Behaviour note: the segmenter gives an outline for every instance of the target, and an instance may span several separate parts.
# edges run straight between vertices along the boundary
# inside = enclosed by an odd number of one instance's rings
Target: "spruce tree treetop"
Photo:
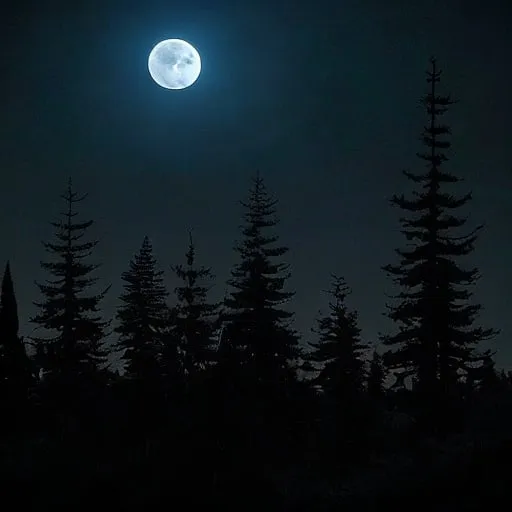
[[[186,260],[186,265],[179,264],[172,267],[173,272],[182,281],[182,285],[175,288],[177,303],[174,308],[172,332],[171,336],[176,339],[182,356],[184,372],[191,378],[200,371],[204,369],[213,362],[217,341],[215,337],[218,330],[218,319],[219,305],[208,302],[209,284],[212,280],[213,276],[210,268],[196,265],[196,251],[191,232],[189,232],[189,245],[185,256]]]
[[[129,377],[141,381],[155,381],[159,375],[160,358],[162,350],[163,331],[166,325],[168,310],[166,303],[167,292],[163,283],[163,271],[157,269],[157,264],[150,239],[146,236],[143,240],[139,253],[130,261],[129,270],[123,273],[124,291],[120,297],[122,304],[118,310],[117,317],[119,324],[114,331],[120,335],[118,346],[124,350],[123,359],[126,364],[126,372]]]
[[[55,278],[44,283],[36,283],[45,301],[34,303],[40,311],[30,320],[48,333],[48,337],[31,337],[36,345],[37,362],[44,370],[48,381],[63,377],[68,384],[62,384],[62,389],[86,375],[96,375],[106,360],[107,353],[102,345],[110,322],[101,320],[100,303],[110,287],[99,293],[92,293],[91,289],[98,279],[92,275],[99,265],[85,262],[91,255],[98,241],[81,241],[94,221],[78,222],[75,218],[78,214],[74,207],[88,196],[80,196],[73,189],[70,178],[66,192],[61,197],[67,205],[60,221],[50,223],[55,229],[55,241],[43,243],[45,249],[53,257],[54,261],[42,262],[40,266]]]
[[[252,180],[252,187],[247,201],[241,203],[245,210],[242,232],[243,239],[234,247],[240,259],[232,271],[228,284],[232,289],[225,302],[227,309],[225,316],[227,323],[223,336],[223,344],[229,343],[232,350],[236,350],[244,363],[251,363],[254,379],[262,381],[287,380],[292,373],[289,362],[299,355],[297,336],[289,325],[294,314],[280,307],[293,298],[293,293],[285,290],[285,284],[290,275],[289,265],[275,260],[287,253],[288,249],[277,244],[279,237],[271,230],[278,224],[275,215],[277,201],[271,198],[267,191],[262,178],[258,172]]]
[[[28,395],[28,391],[32,381],[32,365],[27,355],[23,339],[18,335],[19,324],[17,304],[9,261],[6,265],[2,281],[0,304],[0,402],[4,406],[8,404],[15,407],[22,406]],[[13,418],[7,420],[12,423]]]
[[[7,262],[2,281],[1,295],[0,302],[1,306],[0,311],[0,321],[2,328],[2,334],[11,337],[16,337],[18,333],[19,328],[18,311],[9,261]]]
[[[349,310],[346,304],[346,299],[350,291],[343,277],[334,276],[331,288],[327,293],[333,298],[329,303],[330,313],[319,318],[317,329],[312,330],[320,335],[318,343],[309,343],[314,349],[308,358],[315,363],[320,363],[322,367],[315,383],[320,385],[325,393],[337,401],[347,398],[354,398],[362,389],[365,375],[364,364],[364,355],[367,349],[367,344],[361,341],[357,312]]]
[[[390,368],[403,370],[415,376],[419,390],[429,393],[437,389],[449,394],[456,388],[460,375],[477,356],[478,343],[495,335],[496,331],[473,325],[482,306],[471,303],[472,293],[469,289],[480,276],[477,268],[466,269],[457,264],[458,258],[472,253],[480,226],[466,234],[460,234],[459,229],[465,227],[466,219],[455,215],[454,211],[467,204],[472,197],[470,192],[457,198],[447,187],[457,186],[461,179],[443,169],[448,158],[446,153],[451,145],[449,140],[450,128],[439,120],[454,102],[449,96],[440,95],[438,89],[441,73],[438,69],[436,60],[432,59],[427,78],[429,91],[422,100],[428,119],[421,138],[427,150],[417,155],[426,165],[426,171],[417,175],[404,170],[405,177],[417,187],[411,198],[396,194],[390,202],[405,212],[407,216],[401,218],[402,232],[408,243],[408,248],[396,250],[401,262],[397,265],[385,265],[384,270],[402,290],[396,297],[397,303],[388,307],[390,317],[400,328],[396,334],[383,337],[384,344],[393,349],[385,353],[385,361]]]

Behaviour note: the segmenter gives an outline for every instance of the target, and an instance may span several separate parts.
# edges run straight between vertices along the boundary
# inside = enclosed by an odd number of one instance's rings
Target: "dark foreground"
[[[49,435],[14,437],[2,443],[2,499],[11,505],[5,509],[53,510],[60,509],[87,510],[104,506],[112,510],[164,509],[168,510],[199,507],[247,510],[319,511],[336,510],[379,510],[386,507],[442,511],[477,511],[509,502],[512,482],[512,439],[511,404],[509,398],[494,403],[483,401],[459,432],[437,438],[418,434],[413,426],[383,423],[366,437],[366,444],[357,447],[360,456],[345,446],[347,463],[343,463],[343,452],[332,458],[321,444],[311,444],[309,449],[283,457],[266,453],[264,445],[244,443],[241,437],[229,447],[221,443],[214,448],[209,442],[191,441],[194,437],[189,429],[187,440],[185,431],[161,432],[138,443],[129,442],[127,430],[103,433],[85,432],[77,425],[69,426],[66,434],[56,438]]]

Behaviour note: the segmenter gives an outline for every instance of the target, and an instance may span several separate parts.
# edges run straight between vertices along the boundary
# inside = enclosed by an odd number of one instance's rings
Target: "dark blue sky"
[[[363,334],[371,341],[392,326],[383,315],[386,296],[393,290],[379,266],[395,261],[393,249],[401,244],[398,215],[386,202],[393,193],[408,190],[400,171],[422,169],[414,154],[421,149],[419,135],[425,118],[417,102],[425,90],[424,74],[433,53],[444,70],[443,89],[459,99],[447,118],[454,132],[450,170],[467,178],[461,191],[474,190],[474,202],[468,211],[472,226],[484,221],[488,225],[467,265],[479,265],[483,276],[476,289],[476,298],[486,306],[482,321],[503,331],[491,346],[499,349],[498,363],[512,368],[512,320],[509,290],[512,286],[512,165],[510,155],[512,100],[510,70],[512,9],[506,0],[470,1],[325,0],[309,1],[162,1],[30,2],[21,0],[4,10],[1,17],[0,156],[2,183],[0,190],[0,261],[11,260],[25,335],[30,330],[25,321],[34,311],[30,303],[39,297],[32,280],[42,278],[38,263],[45,255],[39,242],[52,234],[49,223],[60,211],[59,195],[71,174],[78,189],[90,193],[82,213],[97,220],[95,231],[101,242],[96,256],[104,264],[99,277],[114,284],[105,308],[112,312],[120,290],[120,275],[147,233],[164,270],[181,259],[187,242],[187,229],[193,227],[201,261],[212,266],[219,279],[215,291],[220,297],[234,257],[232,249],[240,221],[239,200],[246,195],[250,175],[259,169],[280,201],[281,239],[290,249],[298,328],[307,334],[318,309],[326,306],[322,290],[328,287],[330,272],[343,274],[353,289],[351,305],[359,310]],[[202,55],[203,72],[195,86],[183,91],[166,91],[152,82],[147,71],[147,57],[154,43],[174,36],[193,43]]]

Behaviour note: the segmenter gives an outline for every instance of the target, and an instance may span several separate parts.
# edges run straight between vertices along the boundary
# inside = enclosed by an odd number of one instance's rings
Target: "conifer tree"
[[[92,220],[81,222],[74,220],[78,213],[75,209],[76,205],[86,198],[87,194],[80,197],[73,189],[70,179],[65,193],[61,195],[66,207],[61,220],[50,224],[55,228],[55,241],[42,244],[55,261],[41,262],[41,267],[54,277],[43,283],[36,283],[45,301],[33,303],[40,310],[30,321],[48,333],[48,337],[31,337],[36,346],[36,362],[39,368],[43,370],[45,388],[55,391],[69,403],[78,403],[80,396],[76,393],[89,392],[91,384],[97,383],[105,376],[103,370],[107,355],[103,342],[109,325],[109,321],[103,321],[99,309],[100,303],[110,287],[99,293],[93,293],[91,289],[98,280],[91,275],[100,265],[85,262],[91,255],[98,241],[81,241],[93,223]]]
[[[290,275],[289,265],[274,261],[288,252],[287,248],[277,245],[279,237],[271,232],[278,222],[275,217],[275,208],[278,201],[271,198],[264,184],[262,177],[258,173],[253,179],[248,201],[241,203],[245,210],[245,223],[242,227],[243,240],[236,245],[235,249],[240,259],[231,272],[231,278],[228,282],[231,290],[225,301],[226,309],[224,317],[226,324],[223,335],[221,357],[235,359],[243,366],[244,375],[253,383],[276,391],[285,389],[287,385],[295,380],[296,374],[291,362],[299,355],[297,335],[289,325],[293,314],[280,307],[293,297],[293,293],[285,290],[286,282]]]
[[[174,339],[180,351],[184,374],[189,382],[193,381],[200,372],[210,366],[214,361],[218,331],[218,319],[219,305],[208,302],[209,284],[214,279],[210,268],[196,265],[196,251],[191,233],[189,233],[189,247],[185,256],[186,260],[186,265],[179,264],[172,267],[173,273],[182,281],[182,285],[175,288],[177,302],[173,310],[173,318],[170,335]]]
[[[30,387],[33,382],[32,373],[32,366],[27,354],[24,342],[18,332],[19,328],[18,311],[13,282],[9,262],[6,265],[2,281],[0,301],[0,402],[5,420],[2,423],[4,428],[11,424],[17,424],[19,414],[26,406]]]
[[[448,159],[445,152],[452,146],[447,137],[452,131],[439,120],[454,102],[447,96],[439,95],[438,88],[441,73],[438,69],[436,60],[432,59],[427,78],[430,89],[423,99],[428,121],[421,137],[427,150],[417,156],[426,163],[427,170],[420,174],[403,171],[408,180],[417,187],[410,199],[396,194],[390,202],[402,210],[406,216],[401,219],[402,232],[408,242],[408,248],[396,250],[400,258],[399,265],[388,265],[383,268],[401,290],[396,297],[397,302],[388,308],[388,316],[398,325],[398,333],[383,337],[384,344],[391,349],[385,353],[385,362],[392,369],[400,369],[413,374],[419,393],[430,399],[438,393],[445,397],[453,395],[458,387],[461,372],[465,373],[469,363],[478,359],[478,343],[492,337],[497,331],[474,325],[481,306],[471,303],[472,293],[469,289],[480,276],[477,268],[465,269],[459,265],[458,259],[472,252],[481,225],[468,234],[461,234],[457,229],[465,227],[466,219],[453,213],[471,200],[471,192],[457,198],[451,191],[461,179],[443,169]]]
[[[157,269],[157,264],[150,239],[146,236],[143,240],[140,250],[130,262],[128,270],[122,274],[124,291],[120,297],[122,303],[117,312],[116,316],[119,324],[114,331],[119,334],[118,347],[124,351],[123,357],[127,377],[140,383],[155,383],[160,375],[161,356],[163,348],[163,335],[168,316],[168,309],[166,303],[167,292],[163,283],[163,271]]]
[[[318,327],[313,331],[318,333],[320,337],[318,343],[309,343],[314,350],[309,355],[310,360],[321,365],[319,374],[314,382],[322,387],[324,395],[338,404],[342,404],[348,400],[353,401],[362,391],[365,378],[364,357],[367,345],[360,340],[360,332],[357,312],[349,310],[346,304],[346,298],[351,291],[342,277],[333,276],[332,288],[327,293],[333,298],[329,303],[330,313],[317,319]]]
[[[371,398],[375,400],[381,399],[385,394],[384,382],[385,380],[385,371],[381,355],[375,350],[374,350],[372,358],[370,362],[370,366],[367,385],[368,387],[368,393]]]

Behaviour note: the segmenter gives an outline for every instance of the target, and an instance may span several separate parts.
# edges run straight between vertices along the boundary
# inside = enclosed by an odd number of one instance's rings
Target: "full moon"
[[[160,86],[164,88],[176,90],[187,88],[193,84],[197,79],[201,71],[201,61],[199,53],[192,45],[185,41],[178,39],[169,39],[160,42],[154,47],[150,53],[148,60],[148,66],[149,72],[154,81]]]

